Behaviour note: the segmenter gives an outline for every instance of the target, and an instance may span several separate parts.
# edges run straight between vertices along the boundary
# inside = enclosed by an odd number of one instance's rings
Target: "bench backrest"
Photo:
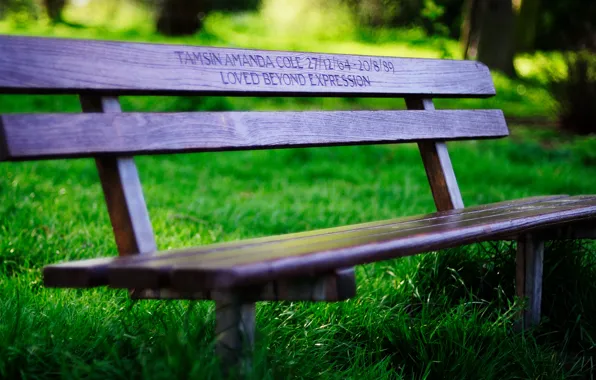
[[[156,250],[155,243],[137,172],[131,156],[139,154],[361,144],[392,143],[418,141],[437,208],[441,210],[464,207],[444,141],[449,140],[504,137],[509,133],[500,110],[434,110],[432,97],[488,97],[496,94],[488,68],[478,62],[255,50],[5,36],[0,36],[0,93],[31,94],[79,94],[83,114],[20,114],[0,115],[0,160],[10,161],[72,157],[95,157],[103,187],[120,254],[148,253]],[[131,113],[121,113],[117,95],[177,95],[355,97],[405,97],[409,111],[259,112]]]
[[[471,61],[438,60],[272,51],[136,43],[0,36],[0,89],[4,92],[29,93],[57,93],[119,95],[128,94],[194,94],[272,96],[381,96],[485,97],[494,95],[495,91],[488,69],[479,62]]]

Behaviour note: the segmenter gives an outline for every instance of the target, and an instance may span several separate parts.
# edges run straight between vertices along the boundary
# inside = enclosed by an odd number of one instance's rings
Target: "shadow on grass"
[[[567,375],[594,376],[593,360],[596,355],[595,343],[596,333],[596,244],[587,240],[547,242],[545,250],[541,325],[528,333],[515,333],[512,328],[524,300],[514,300],[515,288],[515,244],[502,242],[481,244],[429,254],[422,257],[415,273],[409,282],[411,305],[418,305],[410,312],[416,318],[425,318],[424,313],[430,313],[437,319],[434,334],[441,334],[441,319],[448,318],[455,311],[463,310],[458,319],[460,323],[466,319],[483,318],[473,323],[468,323],[465,332],[471,337],[477,334],[470,348],[478,358],[502,356],[505,351],[514,356],[508,359],[507,371],[511,371],[517,360],[522,364],[527,353],[519,352],[520,348],[530,343],[525,349],[535,351],[534,367],[543,359],[547,362],[558,361],[561,366],[560,370]],[[454,339],[449,336],[444,336],[443,345]],[[557,356],[556,360],[545,355],[548,351]],[[523,368],[518,368],[524,376],[531,375]],[[435,303],[434,311],[427,311],[430,303]],[[507,336],[500,335],[506,331]],[[445,372],[434,372],[438,375]]]

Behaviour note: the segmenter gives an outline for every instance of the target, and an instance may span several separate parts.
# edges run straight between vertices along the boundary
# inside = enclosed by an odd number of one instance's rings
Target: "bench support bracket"
[[[531,234],[526,234],[519,237],[517,241],[516,272],[516,292],[518,297],[523,298],[528,298],[528,303],[522,317],[522,324],[523,328],[528,328],[537,325],[540,321],[542,289],[543,261],[544,251],[544,241]]]
[[[155,240],[140,181],[133,157],[96,157],[96,163],[114,234],[119,255],[151,254],[157,250]],[[117,97],[108,97],[81,95],[80,100],[83,112],[93,112],[120,113],[121,108]]]
[[[462,198],[448,152],[445,141],[420,141],[418,145],[436,206],[438,211],[445,211],[464,207]],[[432,99],[428,98],[414,98],[410,97],[405,99],[407,108],[411,110],[433,110],[435,109]]]

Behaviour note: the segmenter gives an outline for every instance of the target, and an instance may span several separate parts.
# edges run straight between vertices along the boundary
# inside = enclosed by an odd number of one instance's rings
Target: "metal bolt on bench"
[[[500,138],[509,135],[501,110],[434,110],[433,97],[488,97],[496,95],[489,70],[479,62],[216,48],[206,47],[0,36],[0,93],[55,94],[79,94],[83,114],[13,114],[0,116],[0,160],[13,161],[86,157],[95,158],[120,256],[54,264],[44,268],[44,284],[49,287],[82,288],[100,286],[130,289],[132,298],[215,299],[217,352],[226,363],[238,363],[242,349],[251,347],[255,328],[254,302],[263,300],[340,301],[356,295],[353,266],[487,240],[517,239],[517,296],[529,298],[529,306],[523,318],[526,326],[539,323],[542,273],[543,243],[546,238],[595,238],[596,196],[554,196],[529,198],[465,208],[445,143],[450,140]],[[438,213],[163,252],[158,252],[133,155],[348,145],[408,143],[417,141]],[[406,98],[407,111],[249,112],[122,113],[118,95],[306,96],[377,97]]]

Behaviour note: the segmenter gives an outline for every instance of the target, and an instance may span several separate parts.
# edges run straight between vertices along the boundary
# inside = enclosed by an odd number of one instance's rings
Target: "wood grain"
[[[435,97],[487,97],[495,94],[490,72],[482,63],[471,61],[378,57],[297,52],[287,52],[188,46],[10,36],[0,36],[0,92],[31,93],[80,93],[89,92],[113,95],[132,94],[177,94],[275,96],[376,96],[431,95]]]
[[[596,201],[590,206],[562,207],[558,209],[526,210],[517,215],[513,212],[491,217],[436,226],[432,225],[424,228],[373,233],[357,238],[338,239],[295,247],[284,247],[254,255],[240,253],[233,258],[203,257],[197,260],[192,258],[168,267],[168,263],[163,263],[157,269],[166,271],[173,289],[193,289],[193,288],[238,286],[280,277],[330,270],[334,268],[363,264],[375,261],[379,261],[483,240],[502,232],[527,229],[547,223],[556,223],[596,216]],[[129,277],[133,277],[134,269],[129,273]],[[144,271],[148,266],[139,265]],[[114,278],[122,278],[123,272]]]
[[[495,138],[509,135],[502,112],[498,110],[469,110],[465,111],[360,111],[328,112],[211,112],[189,113],[137,113],[1,115],[0,119],[6,148],[4,153],[5,159],[17,160],[64,157],[86,157],[100,155],[128,155],[206,151],[215,151],[357,144],[375,144],[407,142],[430,139],[445,139]]]
[[[438,211],[443,211],[463,208],[464,205],[445,141],[422,141],[418,143],[422,159],[433,196],[434,201]],[[413,110],[420,110],[433,111],[435,108],[432,99],[424,98],[417,98],[407,97],[406,102],[407,108]]]
[[[446,214],[444,218],[431,218],[426,222],[396,223],[297,240],[276,242],[263,247],[257,246],[210,252],[208,247],[196,249],[194,253],[188,250],[145,261],[121,260],[114,261],[102,269],[106,272],[111,287],[146,287],[148,278],[156,279],[161,287],[170,287],[178,291],[197,291],[211,288],[240,286],[273,280],[287,276],[312,275],[340,268],[398,257],[480,241],[491,240],[515,231],[521,232],[563,224],[570,222],[596,218],[596,197],[572,197],[501,209],[466,213],[462,210],[455,210]],[[60,271],[65,276],[72,267],[67,263],[61,268],[61,264],[45,268],[44,277],[46,285],[52,286],[52,279],[58,279]]]
[[[118,250],[120,256],[153,253],[157,250],[152,228],[144,198],[138,172],[132,157],[105,157],[95,159]],[[117,98],[107,97],[81,96],[80,100],[83,112],[103,112],[107,114],[117,114],[121,112],[120,104]],[[43,137],[38,141],[43,144]]]
[[[444,219],[450,215],[456,214],[463,215],[520,206],[553,201],[562,201],[576,202],[584,198],[561,196],[545,196],[543,197],[534,197],[471,207],[461,210],[406,217],[396,219],[373,222],[281,235],[250,239],[238,241],[212,244],[207,246],[173,250],[153,256],[143,256],[120,258],[106,258],[72,261],[44,267],[44,279],[46,286],[61,287],[94,287],[108,284],[107,270],[110,265],[136,264],[146,261],[156,262],[162,260],[169,260],[174,256],[189,256],[214,252],[223,253],[230,250],[239,249],[245,250],[258,246],[260,250],[267,249],[270,245],[297,239],[306,239],[317,238],[329,234],[346,233],[359,230],[395,225],[408,224],[437,219]],[[143,286],[146,288],[155,289],[163,286],[159,283],[159,276],[155,278],[146,280],[150,283]]]
[[[523,328],[529,328],[537,325],[540,322],[541,310],[544,247],[544,241],[531,234],[524,234],[518,240],[516,260],[516,290],[518,298],[528,298],[528,305],[524,313],[522,322]]]

